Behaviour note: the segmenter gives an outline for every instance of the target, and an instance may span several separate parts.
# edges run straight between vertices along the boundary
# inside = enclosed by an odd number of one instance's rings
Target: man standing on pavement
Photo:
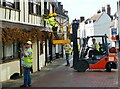
[[[70,45],[71,44],[65,44],[64,47],[65,52],[66,56],[66,60],[67,62],[66,66],[70,66],[70,62],[69,59],[70,61],[69,57],[70,53],[71,55],[72,49]]]
[[[31,79],[30,74],[30,70],[32,66],[32,51],[31,47],[32,43],[31,41],[27,41],[25,44],[25,47],[23,51],[21,52],[24,57],[24,65],[23,63],[24,67],[24,84],[19,87],[30,87],[31,85]]]

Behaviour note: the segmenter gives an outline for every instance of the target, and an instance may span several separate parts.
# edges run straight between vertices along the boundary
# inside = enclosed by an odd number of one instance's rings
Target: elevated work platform
[[[53,44],[63,44],[70,43],[70,40],[68,39],[64,40],[53,40]]]

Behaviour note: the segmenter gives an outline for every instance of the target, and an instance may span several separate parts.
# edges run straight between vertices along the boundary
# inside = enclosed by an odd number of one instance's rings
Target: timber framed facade
[[[61,22],[61,23],[65,21],[68,16],[64,14],[63,9],[63,7],[60,2],[53,2],[46,2],[43,0],[34,0],[0,0],[0,14],[1,12],[0,19],[0,51],[1,49],[0,56],[0,71],[1,69],[0,78],[0,82],[8,80],[13,74],[17,73],[21,74],[20,59],[20,46],[22,41],[28,40],[26,34],[28,35],[27,32],[29,33],[33,30],[40,31],[40,34],[42,31],[42,35],[40,36],[32,34],[32,38],[34,38],[34,41],[32,46],[33,52],[33,72],[38,71],[50,61],[57,58],[61,57],[63,57],[59,55],[63,55],[63,50],[62,45],[52,45],[51,40],[51,33],[49,32],[51,28],[48,24],[43,21],[42,20],[42,16],[43,14],[47,14],[55,12],[56,12],[60,15],[57,18],[57,20]],[[17,34],[20,33],[21,33],[23,38],[17,38],[21,34]],[[44,37],[45,34],[49,35],[49,37],[46,36]],[[65,26],[64,28],[66,30],[67,30]]]

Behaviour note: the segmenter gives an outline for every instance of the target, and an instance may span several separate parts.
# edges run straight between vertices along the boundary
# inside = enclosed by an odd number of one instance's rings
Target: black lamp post
[[[79,22],[75,19],[74,21],[73,19],[72,29],[72,33],[73,47],[73,68],[76,69],[76,65],[79,59],[78,47],[77,38],[77,31],[79,26]]]

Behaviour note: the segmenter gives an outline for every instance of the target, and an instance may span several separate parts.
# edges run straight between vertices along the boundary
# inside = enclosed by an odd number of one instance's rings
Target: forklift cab
[[[83,46],[81,49],[81,53],[79,53],[83,55],[80,55],[80,58],[85,58],[89,59],[88,54],[89,56],[90,50],[94,50],[92,47],[93,41],[92,43],[92,39],[95,39],[97,46],[98,50],[96,50],[96,54],[95,52],[93,56],[92,54],[92,60],[95,59],[100,59],[98,58],[106,55],[107,57],[108,53],[108,46],[109,44],[107,42],[107,37],[104,35],[100,35],[102,36],[90,36],[86,38],[84,38],[82,44],[83,42],[82,46]]]
[[[110,53],[112,52],[109,51],[110,47],[109,49],[109,44],[107,42],[107,38],[106,34],[104,35],[92,36],[86,37],[88,38],[83,38],[82,45],[80,52],[80,56],[77,63],[76,64],[75,68],[74,69],[81,72],[85,72],[87,69],[106,69],[107,72],[111,72],[112,67],[114,69],[118,68],[117,67],[117,60],[118,60],[116,56],[115,52]],[[100,48],[99,46],[99,51],[98,53],[96,52],[95,51],[93,56],[92,54],[92,58],[89,58],[88,56],[91,51],[90,51],[92,47],[91,48],[92,41],[90,40],[94,38],[95,39],[96,39],[98,45],[99,43]]]

